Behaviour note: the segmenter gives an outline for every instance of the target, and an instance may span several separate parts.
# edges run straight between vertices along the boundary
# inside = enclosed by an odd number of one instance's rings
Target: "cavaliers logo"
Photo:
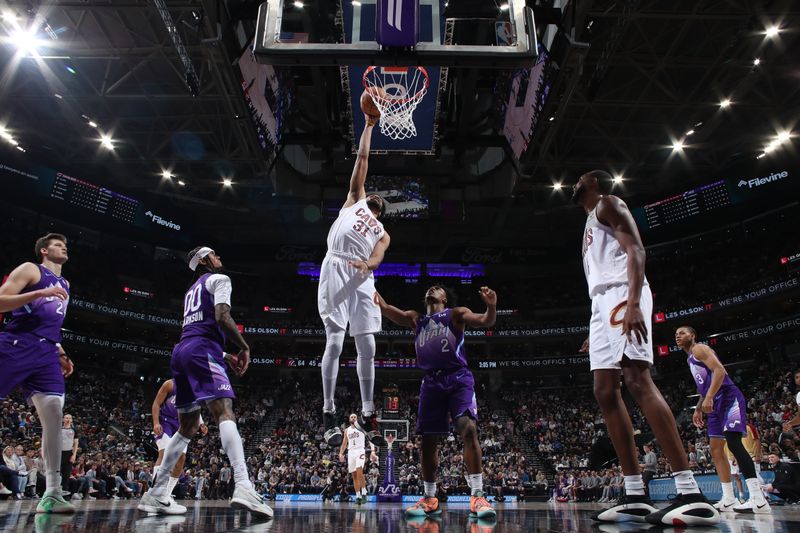
[[[621,327],[624,314],[627,304],[627,300],[624,300],[615,306],[611,311],[609,321],[612,328]]]

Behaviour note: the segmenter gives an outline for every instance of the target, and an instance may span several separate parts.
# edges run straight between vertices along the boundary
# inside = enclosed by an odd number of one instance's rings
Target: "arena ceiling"
[[[570,94],[554,100],[523,161],[515,165],[508,156],[498,165],[478,165],[490,153],[508,154],[495,107],[495,71],[477,68],[453,73],[444,103],[449,115],[440,125],[440,143],[436,156],[375,156],[371,170],[394,174],[412,173],[434,182],[432,196],[456,192],[465,201],[492,206],[490,227],[498,231],[515,218],[496,214],[498,207],[519,208],[520,215],[565,203],[566,192],[554,193],[552,184],[569,181],[585,169],[601,167],[625,176],[625,195],[651,199],[708,181],[729,169],[754,165],[774,157],[795,156],[791,141],[760,160],[755,159],[778,133],[796,128],[800,112],[800,5],[791,1],[693,1],[600,0],[573,2],[559,23],[577,41],[591,44],[588,53],[568,66],[562,90]],[[291,69],[294,99],[277,159],[261,150],[241,93],[238,75],[232,65],[240,53],[234,27],[252,32],[258,2],[243,0],[220,2],[185,0],[165,2],[174,32],[170,34],[157,0],[76,0],[51,3],[9,1],[0,10],[14,14],[21,27],[42,16],[40,58],[20,58],[7,38],[0,48],[0,63],[5,65],[0,83],[1,120],[30,157],[83,172],[113,186],[168,195],[185,205],[203,204],[253,210],[278,194],[290,204],[319,202],[327,188],[343,186],[351,170],[349,120],[342,111],[338,69],[334,67],[299,67]],[[330,32],[337,0],[305,0],[305,8],[286,13],[310,32]],[[14,22],[7,16],[0,22],[8,37]],[[103,149],[101,136],[113,138],[114,150]],[[772,25],[781,29],[776,36],[764,33]],[[222,187],[224,178],[233,180],[233,187]],[[528,2],[542,9],[550,2]],[[320,98],[321,88],[333,94]],[[165,169],[175,177],[163,179]]]

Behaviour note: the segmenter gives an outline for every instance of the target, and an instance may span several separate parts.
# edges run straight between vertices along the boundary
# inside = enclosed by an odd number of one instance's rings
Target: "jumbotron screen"
[[[365,185],[367,194],[379,194],[386,203],[386,209],[385,218],[390,220],[411,219],[427,219],[429,215],[429,200],[427,188],[424,182],[418,178],[399,176],[369,176]]]

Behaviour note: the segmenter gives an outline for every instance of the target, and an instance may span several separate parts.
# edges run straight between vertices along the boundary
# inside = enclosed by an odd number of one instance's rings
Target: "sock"
[[[746,479],[746,483],[749,494],[750,499],[760,504],[765,499],[761,489],[760,484],[757,477]]]
[[[174,477],[170,477],[167,486],[167,495],[170,496],[174,490],[179,480],[179,478]]]
[[[468,474],[467,478],[469,486],[471,490],[471,495],[475,496],[477,492],[482,492],[483,486],[482,473],[477,474]]]
[[[721,482],[723,497],[723,501],[729,501],[735,499],[733,486],[732,482],[724,483]]]
[[[673,478],[675,482],[676,489],[678,494],[697,494],[701,492],[691,470],[683,470],[685,471],[673,472]]]
[[[624,483],[625,491],[627,495],[645,495],[644,487],[644,483],[641,474],[636,474],[638,475],[624,476]]]
[[[423,481],[424,489],[424,497],[435,497],[437,490],[436,482],[431,482]]]
[[[164,470],[165,475],[159,476],[150,490],[150,494],[157,498],[162,498],[167,494],[166,492],[170,477],[167,473],[171,472],[180,457],[185,451],[191,439],[183,436],[180,432],[176,432],[169,441],[165,449],[163,458],[160,469]]]
[[[375,376],[374,363],[376,348],[374,334],[366,334],[354,336],[357,352],[357,372],[358,376],[362,402],[362,415],[368,416],[374,413],[374,408],[373,397]]]
[[[361,491],[362,496],[367,496],[368,493],[366,487],[363,487]]]
[[[332,325],[326,324],[325,328],[326,334],[326,345],[321,364],[321,372],[323,388],[323,411],[331,413],[335,411],[334,397],[338,373],[339,365],[338,361],[342,351],[345,334],[344,330]]]
[[[42,426],[42,453],[45,467],[46,491],[60,491],[61,481],[60,467],[61,463],[61,433],[64,396],[48,395],[38,393],[33,395],[31,399],[35,407]]]
[[[235,484],[251,490],[253,486],[249,478],[246,466],[242,441],[235,422],[231,420],[226,420],[219,423],[218,425],[222,446],[228,456],[234,475]]]

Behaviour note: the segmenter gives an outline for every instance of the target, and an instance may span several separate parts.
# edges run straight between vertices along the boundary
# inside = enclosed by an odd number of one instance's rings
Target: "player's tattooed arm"
[[[375,291],[374,300],[375,304],[379,306],[382,314],[384,316],[397,325],[404,326],[411,328],[415,328],[419,317],[419,313],[413,310],[408,310],[404,311],[387,303],[379,293]]]
[[[362,273],[365,274],[370,271],[376,270],[380,265],[385,257],[385,253],[390,244],[390,235],[385,231],[383,236],[376,244],[370,256],[367,261],[349,261],[349,264],[357,269]]]
[[[374,124],[370,125],[368,120],[362,133],[356,157],[356,160],[350,182],[350,186],[346,202],[343,207],[349,207],[366,197],[365,184],[368,167],[368,161],[371,143],[371,138]]]
[[[482,300],[487,306],[486,311],[482,314],[475,313],[468,308],[464,307],[456,307],[453,311],[453,315],[456,323],[460,325],[465,324],[474,327],[481,327],[486,328],[494,326],[496,322],[496,314],[497,296],[496,292],[488,287],[485,286],[480,288],[479,293]]]

